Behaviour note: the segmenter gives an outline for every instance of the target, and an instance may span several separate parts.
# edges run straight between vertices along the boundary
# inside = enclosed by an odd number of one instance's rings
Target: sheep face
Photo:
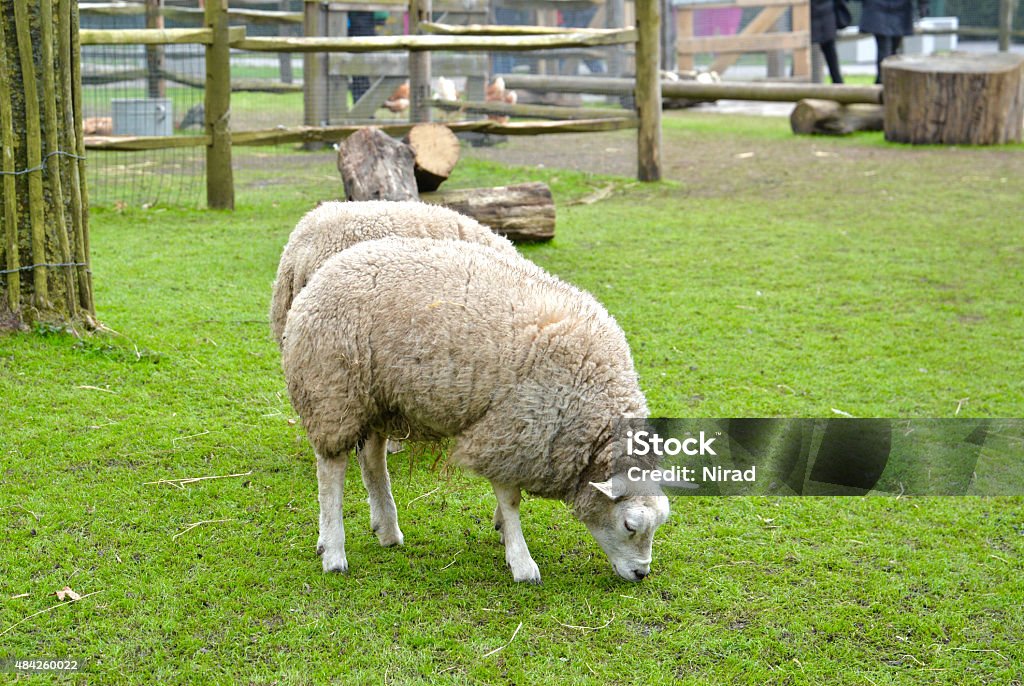
[[[669,513],[668,498],[662,495],[621,495],[601,487],[609,487],[607,483],[590,484],[608,497],[601,499],[604,505],[594,508],[583,521],[610,561],[616,574],[627,580],[635,582],[640,581],[650,573],[653,537],[657,528],[667,520]]]

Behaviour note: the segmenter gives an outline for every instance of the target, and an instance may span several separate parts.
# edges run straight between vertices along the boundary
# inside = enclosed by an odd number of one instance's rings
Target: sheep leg
[[[499,531],[499,539],[502,544],[504,544],[505,540],[504,534],[502,530],[503,526],[503,518],[500,504],[496,505],[493,517],[493,522],[495,530]]]
[[[320,511],[319,522],[319,535],[317,552],[322,558],[323,572],[336,572],[347,573],[348,565],[345,553],[345,537],[343,521],[343,496],[345,472],[348,458],[347,452],[324,458],[317,450],[317,474]]]
[[[397,510],[392,494],[386,459],[387,440],[383,435],[371,432],[357,453],[362,479],[368,493],[371,527],[383,547],[402,545],[404,538],[398,524]]]
[[[502,519],[502,531],[506,553],[506,561],[511,569],[515,582],[521,582],[540,583],[541,579],[539,569],[529,552],[520,524],[519,509],[521,494],[519,488],[491,482],[496,496]]]

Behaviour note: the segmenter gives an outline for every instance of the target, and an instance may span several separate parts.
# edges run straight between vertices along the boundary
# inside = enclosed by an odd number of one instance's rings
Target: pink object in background
[[[698,9],[694,11],[694,36],[734,35],[738,32],[743,12],[742,8],[717,8],[715,9]]]

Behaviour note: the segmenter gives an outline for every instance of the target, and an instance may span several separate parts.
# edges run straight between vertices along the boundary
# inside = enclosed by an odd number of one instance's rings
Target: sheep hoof
[[[384,532],[375,530],[379,542],[382,547],[390,547],[401,546],[404,542],[404,536],[400,530],[396,527],[393,531]]]
[[[522,583],[541,584],[541,578],[539,568],[532,559],[528,559],[526,562],[510,563],[514,581],[518,583]]]
[[[318,557],[322,557],[325,550],[326,549],[324,544],[322,543],[318,543],[316,549],[316,553]]]
[[[325,573],[335,573],[348,574],[348,564],[344,553],[336,552],[330,553],[325,553],[323,557],[323,569]]]

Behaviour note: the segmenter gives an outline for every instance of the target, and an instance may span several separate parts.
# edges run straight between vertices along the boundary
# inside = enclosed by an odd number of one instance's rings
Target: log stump
[[[1021,141],[1024,118],[1024,56],[1011,53],[953,53],[948,55],[924,56],[899,55],[886,59],[882,66],[884,90],[884,124],[886,140],[919,144],[964,144],[987,145]]]
[[[433,123],[415,125],[410,131],[405,140],[412,150],[415,164],[414,171],[419,193],[433,192],[449,177],[458,162],[460,154],[460,144],[456,135],[446,125]]]
[[[539,182],[489,188],[458,189],[426,194],[421,199],[425,202],[442,205],[471,217],[515,242],[549,240],[554,236],[555,222],[555,207],[550,190],[546,184]]]
[[[365,201],[370,200],[385,200],[398,201],[419,199],[414,171],[414,156],[409,146],[393,138],[377,128],[369,127],[361,129],[347,138],[339,145],[337,166],[341,175],[347,200]]]
[[[858,104],[845,105],[831,100],[803,99],[798,102],[790,116],[791,129],[795,134],[846,135],[856,131],[883,131],[883,111],[880,105]]]

